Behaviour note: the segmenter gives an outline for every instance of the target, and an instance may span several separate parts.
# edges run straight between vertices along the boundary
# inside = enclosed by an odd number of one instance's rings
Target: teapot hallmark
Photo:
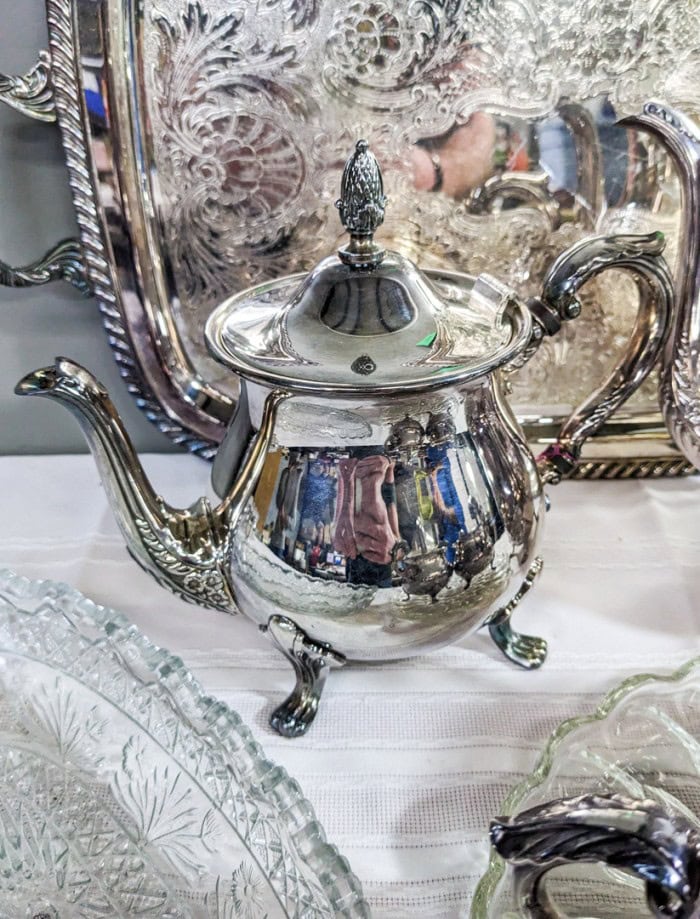
[[[383,249],[374,238],[386,206],[380,169],[366,142],[359,141],[344,170],[338,209],[350,241],[309,273],[258,285],[229,298],[213,311],[206,325],[207,346],[216,359],[241,377],[241,400],[213,467],[212,483],[221,500],[215,507],[204,497],[185,510],[171,507],[153,491],[106,391],[87,370],[64,358],[21,379],[15,391],[59,400],[76,416],[89,442],[132,556],[164,586],[190,602],[230,613],[241,611],[264,629],[292,663],[297,677],[293,693],[271,716],[272,727],[285,736],[303,735],[315,716],[328,670],[348,662],[390,661],[445,646],[484,625],[508,659],[534,669],[545,660],[546,642],[514,632],[510,617],[542,566],[537,554],[546,504],[544,489],[575,469],[583,442],[635,391],[655,362],[664,343],[673,297],[662,235],[597,237],[575,244],[554,262],[539,296],[526,303],[492,277],[422,270],[398,253]],[[504,374],[528,361],[543,340],[579,314],[578,288],[608,267],[631,272],[641,290],[639,314],[626,351],[601,387],[570,415],[557,440],[535,459],[504,397]]]

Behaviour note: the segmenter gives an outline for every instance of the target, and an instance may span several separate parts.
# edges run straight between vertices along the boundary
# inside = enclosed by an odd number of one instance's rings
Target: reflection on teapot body
[[[385,201],[379,167],[363,141],[345,167],[339,207],[350,243],[303,278],[285,278],[236,295],[213,312],[206,329],[211,353],[243,379],[239,408],[215,462],[213,479],[222,501],[214,508],[203,498],[186,511],[172,508],[153,492],[105,391],[86,370],[64,359],[24,377],[16,391],[59,399],[77,416],[95,455],[132,555],[165,586],[195,603],[230,612],[242,611],[266,630],[293,664],[298,679],[294,692],[272,716],[272,726],[287,736],[303,733],[315,716],[328,667],[350,660],[379,661],[415,654],[444,645],[485,624],[506,656],[527,668],[544,660],[545,642],[513,632],[510,613],[540,568],[537,550],[545,506],[543,488],[574,469],[583,441],[635,390],[655,361],[664,339],[672,292],[660,236],[596,238],[572,247],[551,268],[541,297],[525,304],[493,278],[420,271],[406,258],[379,248],[372,235],[382,221]],[[630,348],[602,387],[571,415],[557,442],[535,461],[504,399],[501,370],[525,362],[542,340],[580,313],[576,292],[587,279],[610,266],[631,271],[644,293]]]
[[[318,636],[353,660],[385,660],[446,644],[479,625],[494,610],[510,584],[520,585],[534,559],[543,512],[542,487],[534,460],[515,428],[500,413],[489,378],[469,390],[468,403],[462,393],[439,393],[360,404],[345,399],[334,406],[335,422],[367,430],[362,442],[338,443],[343,433],[306,424],[307,411],[323,407],[320,400],[290,397],[278,405],[274,447],[267,452],[257,488],[242,514],[232,541],[232,586],[239,604],[261,625],[280,612],[308,634]],[[402,433],[409,427],[417,436],[407,443]],[[443,432],[430,441],[440,425]]]

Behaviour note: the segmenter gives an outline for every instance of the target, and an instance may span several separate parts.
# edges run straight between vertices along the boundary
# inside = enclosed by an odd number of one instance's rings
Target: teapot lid
[[[386,200],[380,168],[366,141],[360,140],[345,166],[337,208],[351,239],[337,254],[323,259],[308,275],[300,274],[257,285],[229,298],[213,311],[205,327],[206,344],[215,358],[241,376],[294,391],[322,394],[360,394],[423,391],[477,378],[512,360],[531,338],[530,311],[505,286],[487,275],[475,277],[450,272],[421,270],[398,252],[383,249],[374,239],[374,231],[383,223]]]

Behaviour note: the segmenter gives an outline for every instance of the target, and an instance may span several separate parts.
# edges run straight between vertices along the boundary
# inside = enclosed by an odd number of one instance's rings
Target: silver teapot
[[[525,303],[493,277],[420,270],[400,254],[385,250],[373,239],[386,207],[381,172],[365,141],[359,141],[345,168],[338,208],[350,241],[306,276],[287,277],[246,290],[222,303],[209,318],[205,336],[212,355],[242,379],[241,400],[213,468],[213,487],[222,500],[215,508],[204,497],[187,510],[172,508],[153,492],[106,391],[87,370],[64,358],[23,378],[16,392],[58,399],[77,417],[90,444],[132,556],[164,586],[190,602],[231,613],[241,611],[264,629],[295,666],[295,691],[271,716],[272,727],[285,736],[301,735],[315,717],[328,668],[350,661],[385,661],[427,652],[485,625],[498,646],[513,662],[532,669],[544,661],[546,642],[513,631],[510,615],[542,566],[537,554],[546,505],[544,487],[574,470],[583,443],[636,389],[661,353],[673,295],[660,234],[593,238],[571,247],[551,266],[541,296]],[[507,372],[529,360],[543,340],[580,313],[577,291],[589,278],[609,268],[631,271],[641,290],[639,315],[626,352],[603,385],[572,414],[555,441],[537,459],[532,455],[505,398]]]

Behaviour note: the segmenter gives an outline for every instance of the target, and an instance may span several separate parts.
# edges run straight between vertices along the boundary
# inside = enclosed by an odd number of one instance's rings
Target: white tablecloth
[[[159,587],[128,558],[89,456],[0,457],[0,564],[27,576],[67,581],[96,601],[120,609],[156,642],[179,654],[208,690],[240,712],[268,753],[298,778],[331,839],[351,861],[377,917],[467,917],[472,892],[487,862],[486,828],[510,787],[531,769],[548,734],[562,719],[594,709],[601,694],[634,671],[670,671],[700,650],[700,479],[565,484],[553,490],[543,549],[545,572],[516,615],[516,626],[550,640],[550,658],[539,672],[524,672],[506,662],[484,633],[430,655],[381,667],[351,667],[331,673],[318,718],[306,738],[286,741],[269,730],[266,717],[292,687],[291,669],[248,620],[190,607]],[[146,456],[145,463],[161,493],[172,503],[188,504],[207,488],[209,465],[191,456]]]

